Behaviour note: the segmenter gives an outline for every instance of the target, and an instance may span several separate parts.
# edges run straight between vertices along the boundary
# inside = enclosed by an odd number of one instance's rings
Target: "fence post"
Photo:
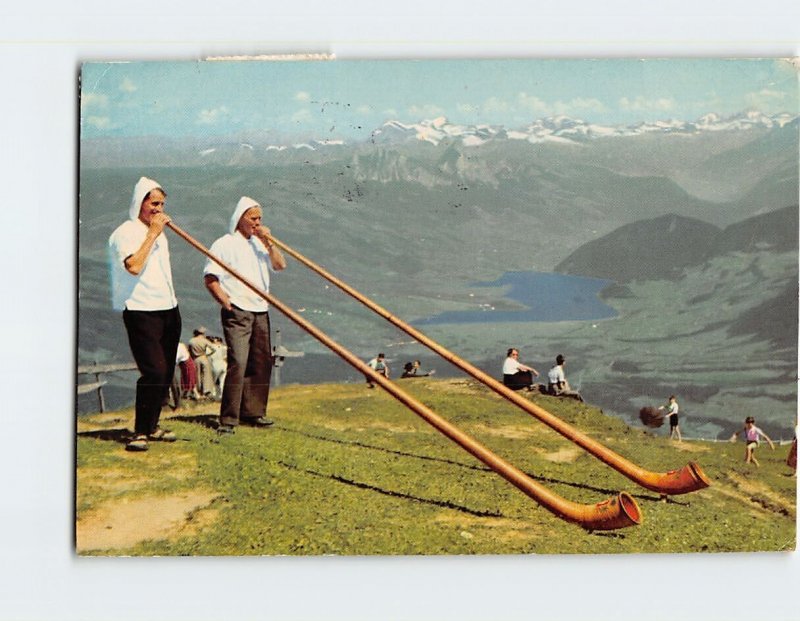
[[[97,391],[98,393],[98,397],[100,412],[103,413],[105,412],[105,406],[103,393],[102,384],[100,380],[102,374],[98,372],[94,374],[98,385]]]
[[[282,343],[281,330],[276,328],[275,333],[275,344],[273,347],[273,375],[272,382],[275,387],[280,386],[280,369],[282,365],[282,362],[279,357],[275,355]]]

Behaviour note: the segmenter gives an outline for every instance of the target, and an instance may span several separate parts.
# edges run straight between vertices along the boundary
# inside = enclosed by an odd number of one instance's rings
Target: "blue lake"
[[[490,306],[483,306],[475,310],[461,311],[449,311],[416,321],[414,325],[425,325],[451,323],[539,322],[546,322],[602,319],[616,316],[616,311],[601,301],[597,294],[614,281],[569,275],[528,271],[506,273],[495,281],[472,283],[476,287],[510,287],[503,298],[523,304],[526,308],[518,310],[492,310]]]

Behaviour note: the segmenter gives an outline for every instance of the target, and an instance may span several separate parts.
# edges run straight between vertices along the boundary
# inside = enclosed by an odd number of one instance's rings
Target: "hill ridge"
[[[701,220],[672,213],[623,225],[611,232],[578,248],[554,268],[556,272],[611,279],[620,284],[635,280],[678,279],[686,267],[700,265],[713,257],[732,252],[751,252],[765,249],[780,253],[798,248],[798,206],[794,205],[772,210],[746,218],[722,228]]]

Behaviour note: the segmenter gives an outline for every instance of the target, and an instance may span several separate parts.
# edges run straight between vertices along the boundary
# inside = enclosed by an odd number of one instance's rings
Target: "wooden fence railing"
[[[76,390],[78,395],[86,394],[96,390],[98,398],[98,403],[100,412],[105,412],[105,404],[103,392],[103,387],[107,382],[102,379],[102,375],[122,371],[133,371],[137,370],[137,366],[133,363],[118,363],[116,364],[103,364],[79,365],[77,368],[77,374],[79,377],[83,375],[94,375],[96,381],[87,383],[76,383]]]
[[[94,375],[95,382],[76,383],[76,390],[78,395],[87,394],[93,391],[97,391],[98,403],[100,412],[105,412],[105,402],[103,392],[103,387],[107,382],[102,379],[102,375],[117,372],[138,370],[134,362],[128,363],[104,364],[94,364],[78,365],[77,370],[77,376]],[[298,351],[290,351],[283,345],[280,330],[276,328],[273,349],[272,347],[274,369],[273,374],[273,385],[278,386],[280,382],[280,369],[283,365],[286,358],[304,357],[304,352]]]

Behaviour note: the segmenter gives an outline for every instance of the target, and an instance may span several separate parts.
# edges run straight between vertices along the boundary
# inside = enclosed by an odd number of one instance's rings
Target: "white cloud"
[[[588,112],[601,112],[606,110],[605,105],[596,98],[577,98],[567,101],[548,102],[537,96],[521,92],[511,101],[492,96],[480,106],[474,106],[470,104],[459,104],[459,111],[466,113],[473,113],[479,111],[485,114],[496,114],[513,115],[518,118],[525,117],[532,117],[537,118],[554,115],[564,115],[573,116]]]
[[[553,107],[537,96],[529,95],[524,92],[520,92],[517,97],[517,105],[520,110],[535,114],[535,115],[546,114],[552,114],[553,111]]]
[[[650,99],[643,96],[638,96],[633,99],[629,99],[628,97],[624,97],[619,100],[619,104],[622,109],[627,111],[644,112],[668,112],[676,109],[676,101],[672,98],[660,98]]]
[[[474,104],[470,103],[461,103],[456,106],[459,113],[473,115],[479,113],[480,107]]]
[[[766,88],[757,92],[745,93],[744,100],[748,107],[757,109],[766,112],[778,111],[786,99],[787,92],[771,90]]]
[[[96,116],[92,115],[85,118],[85,123],[97,129],[108,129],[112,127],[112,124],[110,118],[106,116]]]
[[[584,112],[602,112],[606,110],[605,105],[597,99],[593,98],[576,98],[567,102],[556,102],[555,107],[557,114],[573,115]]]
[[[412,105],[408,110],[408,114],[417,119],[424,119],[437,117],[443,115],[445,111],[441,108],[433,104],[424,104],[422,105]]]
[[[390,108],[383,111],[383,115],[384,115],[388,118],[397,118],[399,114],[398,115],[398,111],[394,108]]]
[[[509,112],[511,108],[510,104],[506,101],[497,97],[491,97],[482,104],[481,108],[482,112],[489,114],[496,113],[505,113]]]
[[[138,87],[130,79],[126,77],[119,86],[119,90],[123,92],[130,93],[134,92],[138,90]]]
[[[85,93],[81,93],[81,109],[98,108],[106,108],[108,104],[108,98],[105,94]]]
[[[297,123],[305,123],[312,122],[313,118],[309,110],[305,109],[300,109],[294,113],[291,117],[291,121]]]
[[[532,119],[559,114],[573,116],[586,113],[606,111],[606,106],[598,99],[581,97],[566,101],[549,102],[537,96],[524,92],[520,92],[510,98],[492,96],[481,103],[465,102],[458,103],[455,109],[459,114],[475,118],[479,117],[485,122],[500,122],[511,123],[527,118]],[[428,104],[411,106],[406,113],[412,120],[429,119],[443,116],[447,113],[439,106]],[[388,110],[383,113],[390,117],[397,117],[395,110]]]
[[[294,99],[296,101],[303,102],[309,102],[311,97],[309,92],[304,91],[300,91],[295,94]]]
[[[696,110],[709,111],[717,111],[725,109],[730,102],[727,101],[715,91],[710,91],[704,100],[696,101],[691,107]]]
[[[365,104],[357,107],[356,110],[359,114],[363,114],[365,115],[370,114],[374,111],[373,110],[371,106]]]
[[[196,122],[199,124],[215,124],[228,115],[230,111],[224,106],[212,109],[205,109],[200,111]]]

